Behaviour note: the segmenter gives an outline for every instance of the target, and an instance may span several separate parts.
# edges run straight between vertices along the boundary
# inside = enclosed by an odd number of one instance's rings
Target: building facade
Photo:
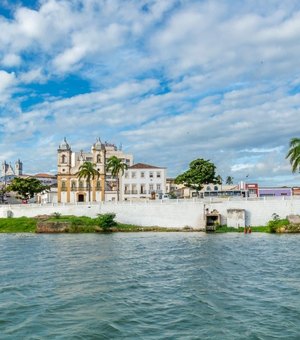
[[[150,199],[160,199],[166,192],[166,168],[151,165],[142,163],[138,163],[131,166],[127,169],[122,177],[121,186],[122,190],[121,192],[121,196],[123,200]]]
[[[0,182],[6,184],[10,182],[13,178],[22,176],[23,174],[23,163],[18,159],[15,163],[13,167],[11,163],[8,163],[5,161],[2,162],[1,169],[1,173]]]
[[[90,152],[85,152],[82,150],[78,152],[72,151],[71,147],[65,139],[59,146],[57,153],[57,164],[58,168],[57,177],[57,199],[58,203],[95,202],[99,202],[103,201],[116,200],[117,196],[117,190],[116,179],[111,176],[111,174],[106,171],[106,164],[108,159],[112,156],[116,156],[129,166],[131,166],[133,162],[133,156],[129,154],[125,154],[122,150],[118,149],[114,144],[102,143],[99,138],[92,146]],[[77,174],[80,167],[85,162],[91,162],[100,174],[100,176],[91,181],[90,189],[86,180],[83,178],[79,180]]]
[[[259,196],[262,197],[273,197],[288,196],[292,196],[292,188],[286,187],[259,187]]]

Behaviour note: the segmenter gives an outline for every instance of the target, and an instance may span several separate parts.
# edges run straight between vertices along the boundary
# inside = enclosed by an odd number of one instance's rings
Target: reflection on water
[[[275,339],[300,339],[300,235],[237,234],[209,235],[202,233],[123,233],[108,235],[88,234],[62,235],[0,234],[0,339]]]

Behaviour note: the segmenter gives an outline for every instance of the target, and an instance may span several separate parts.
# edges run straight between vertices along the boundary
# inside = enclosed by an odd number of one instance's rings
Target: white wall
[[[40,205],[36,204],[12,205],[4,205],[0,206],[0,217],[7,217],[8,211],[12,211],[14,217],[26,216],[31,217],[44,214],[51,214],[54,212],[58,212],[64,215],[70,215],[95,217],[100,213],[115,212],[117,221],[132,224],[143,226],[149,226],[174,227],[178,228],[188,226],[195,228],[204,228],[204,213],[207,208],[211,211],[215,209],[221,213],[221,224],[227,224],[227,209],[245,209],[246,217],[246,225],[254,226],[265,225],[272,217],[273,212],[283,218],[290,214],[300,214],[300,199],[283,200],[279,199],[271,200],[241,200],[217,202],[185,200],[179,201],[175,200],[163,201],[133,202],[110,202],[86,204],[87,203]]]

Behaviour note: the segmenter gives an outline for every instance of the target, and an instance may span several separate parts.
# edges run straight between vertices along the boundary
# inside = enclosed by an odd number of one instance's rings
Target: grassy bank
[[[230,227],[224,226],[220,226],[216,229],[215,233],[226,233],[231,232],[240,233],[244,233],[244,229],[243,227],[237,228]],[[251,232],[263,232],[267,233],[271,232],[270,227],[268,226],[258,226],[254,227],[251,227]]]
[[[53,228],[52,232],[79,233],[89,233],[112,232],[149,232],[153,231],[158,232],[168,232],[183,231],[182,229],[176,228],[166,228],[154,226],[152,227],[144,227],[128,224],[114,222],[112,226],[101,225],[101,220],[98,218],[92,218],[84,216],[76,217],[78,216],[69,216],[54,215],[50,216],[41,216],[34,218],[21,217],[19,218],[0,218],[0,233],[13,233],[30,232],[32,233],[37,232],[40,225],[44,225],[46,230],[49,228]],[[192,229],[186,230],[184,231],[193,231]],[[48,232],[46,231],[39,231],[42,232]]]
[[[19,218],[0,218],[0,233],[11,233],[30,232],[36,232],[37,220],[33,218],[21,217]]]

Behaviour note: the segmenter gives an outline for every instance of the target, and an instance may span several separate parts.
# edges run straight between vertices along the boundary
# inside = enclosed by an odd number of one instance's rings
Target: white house
[[[138,163],[131,166],[127,169],[122,177],[121,182],[121,198],[124,200],[147,199],[152,199],[161,198],[166,192],[166,168],[149,165],[149,164]]]

